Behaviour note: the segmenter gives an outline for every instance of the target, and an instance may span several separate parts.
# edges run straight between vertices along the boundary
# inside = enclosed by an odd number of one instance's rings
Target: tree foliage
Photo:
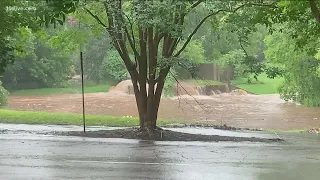
[[[0,80],[0,107],[3,106],[7,105],[7,98],[9,94],[9,92],[2,86],[2,82]]]
[[[42,40],[34,33],[28,28],[24,28],[20,27],[17,31],[14,42],[16,47],[21,47],[22,50],[16,52],[15,63],[8,66],[6,71],[3,75],[3,80],[5,87],[10,89],[31,88],[40,88],[49,87],[66,86],[68,80],[72,74],[74,70],[74,63],[72,60],[71,56],[63,56],[61,52],[57,51],[51,49],[46,38]]]
[[[33,29],[38,29],[39,25],[37,21],[37,12],[36,10],[39,4],[39,1],[22,1],[2,0],[0,3],[0,15],[1,19],[0,24],[0,54],[1,52],[0,61],[0,74],[2,74],[8,64],[12,64],[14,61],[14,51],[16,50],[21,51],[21,46],[15,46],[11,38],[16,32],[19,27],[29,27]]]
[[[0,3],[0,62],[0,76],[2,76],[8,65],[13,63],[15,58],[15,51],[21,51],[21,47],[17,46],[12,39],[12,37],[16,32],[16,30],[20,27],[28,26],[34,28],[39,27],[36,21],[35,8],[32,2],[24,1],[1,0]],[[7,100],[7,96],[8,94],[7,90],[2,87],[2,83],[0,83],[0,105],[5,105]]]
[[[121,60],[121,58],[116,50],[112,49],[110,50],[109,50],[103,60],[102,66],[103,68],[104,75],[104,79],[109,79],[113,80],[117,82],[128,79],[128,74],[125,68],[125,66]]]
[[[317,71],[320,67],[320,61],[313,56],[308,53],[310,48],[319,48],[319,45],[312,43],[307,44],[304,48],[297,49],[295,42],[296,40],[291,38],[287,33],[283,32],[276,32],[267,37],[265,41],[268,47],[266,51],[266,58],[270,61],[274,63],[279,64],[284,67],[284,82],[279,89],[281,96],[286,100],[293,100],[302,104],[310,106],[320,106],[320,98],[318,94],[320,93],[320,77]],[[288,26],[287,29],[291,29]]]
[[[89,80],[99,83],[104,83],[107,81],[112,83],[116,83],[129,78],[125,67],[118,53],[111,45],[109,36],[105,33],[96,37],[92,36],[84,45],[83,51],[84,53],[84,64],[85,74]]]
[[[103,65],[105,58],[108,53],[108,50],[110,50],[110,46],[106,37],[107,36],[100,36],[96,38],[93,37],[90,39],[88,41],[85,45],[83,49],[84,55],[84,66],[85,74],[89,80],[96,82],[104,82],[107,80],[105,76],[106,74],[105,70],[106,70]]]
[[[319,1],[315,0],[301,1],[293,1],[283,0],[278,3],[281,12],[276,13],[276,18],[274,18],[274,30],[277,32],[265,39],[268,46],[266,53],[268,60],[280,64],[284,69],[284,82],[280,89],[281,96],[287,100],[293,100],[302,104],[310,106],[320,106],[320,100],[318,96],[320,87],[318,73],[319,65],[319,61],[317,58],[317,54],[319,46],[319,40],[318,36],[320,32],[319,9],[318,10]]]

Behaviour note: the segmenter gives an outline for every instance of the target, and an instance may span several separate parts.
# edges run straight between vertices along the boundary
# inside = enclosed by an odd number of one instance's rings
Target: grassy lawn
[[[266,129],[265,131],[267,132],[276,133],[305,133],[309,130],[307,129],[299,129],[285,130],[270,129]]]
[[[247,78],[239,78],[235,80],[231,81],[233,85],[258,95],[263,94],[277,94],[278,92],[278,86],[283,82],[283,78],[278,78],[272,79],[268,78],[266,74],[261,74],[258,78],[258,82],[254,80],[253,81],[250,85],[247,81]],[[192,79],[186,81],[189,82],[193,84],[197,84],[201,86],[210,85],[221,85],[224,83],[217,81],[209,80],[205,80]]]
[[[51,88],[33,89],[20,90],[12,92],[11,91],[11,95],[43,95],[62,94],[75,94],[80,93],[82,92],[80,84],[76,86],[74,86],[66,88]],[[110,86],[111,85],[103,84],[99,85],[89,85],[84,87],[85,93],[105,92],[106,92],[109,90]]]
[[[240,78],[236,80],[232,81],[232,84],[238,87],[253,93],[258,94],[277,94],[278,92],[277,88],[283,81],[283,79],[281,78],[270,79],[264,74],[263,74],[258,77],[258,82],[255,81],[250,84],[247,83],[247,79],[245,78]]]
[[[22,111],[6,110],[0,109],[0,123],[15,124],[35,124],[58,125],[83,125],[82,116],[81,114],[68,114],[52,113],[42,112],[26,111]],[[138,126],[139,122],[137,117],[120,117],[110,116],[90,115],[86,115],[86,126],[100,126],[121,127]],[[157,122],[158,125],[163,126],[174,124],[185,124],[185,121],[173,120],[163,120],[159,119]],[[283,132],[298,133],[307,131],[307,129],[283,131],[283,130],[267,129],[264,131],[274,133]],[[198,123],[194,123],[195,125]]]
[[[82,125],[82,114],[68,114],[48,113],[44,112],[24,111],[0,110],[0,123],[24,124],[39,124],[62,125]],[[91,126],[107,126],[118,127],[137,126],[139,123],[138,118],[134,117],[118,117],[110,116],[90,115],[86,115],[86,125]],[[166,125],[175,123],[179,123],[179,121],[173,120],[158,120],[158,125]]]

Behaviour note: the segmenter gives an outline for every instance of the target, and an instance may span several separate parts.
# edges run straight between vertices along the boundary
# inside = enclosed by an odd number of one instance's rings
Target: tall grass
[[[24,124],[39,124],[62,125],[82,125],[82,114],[75,114],[53,113],[42,112],[28,111],[20,111],[8,110],[0,109],[0,123]],[[90,115],[86,115],[86,124],[89,126],[107,126],[120,127],[137,126],[139,125],[139,121],[137,117],[120,117],[112,116]],[[158,125],[164,125],[176,123],[179,123],[179,121],[173,120],[158,120]]]

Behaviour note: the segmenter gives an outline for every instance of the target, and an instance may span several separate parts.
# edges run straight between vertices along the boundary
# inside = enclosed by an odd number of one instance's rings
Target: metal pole
[[[83,55],[82,51],[80,51],[80,55],[81,67],[81,71],[82,87],[82,100],[83,116],[83,130],[85,134],[86,132],[86,126],[85,111],[85,104],[84,89],[84,80],[83,65]]]
[[[85,104],[84,89],[84,75],[83,60],[83,54],[81,45],[81,41],[80,43],[80,58],[81,74],[81,78],[82,82],[81,80],[82,92],[82,102],[83,118],[83,132],[86,133],[86,124],[85,109]],[[80,29],[80,20],[79,22],[79,31]]]

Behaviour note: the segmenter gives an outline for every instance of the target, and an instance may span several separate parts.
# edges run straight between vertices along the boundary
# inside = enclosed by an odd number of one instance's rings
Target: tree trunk
[[[156,124],[157,120],[157,116],[161,99],[161,96],[164,85],[164,80],[163,82],[157,83],[149,83],[148,93],[147,94],[142,91],[139,91],[139,89],[145,89],[138,84],[136,85],[140,88],[136,89],[134,87],[135,91],[136,103],[138,109],[139,115],[140,128],[149,132],[149,135],[153,133],[157,128]]]
[[[138,107],[139,120],[139,124],[141,128],[144,128],[145,124],[144,126],[144,112],[145,106],[143,106],[143,98],[141,98],[141,94],[139,88],[138,82],[135,78],[131,76],[131,79],[133,84],[134,92],[136,101],[137,109]]]

